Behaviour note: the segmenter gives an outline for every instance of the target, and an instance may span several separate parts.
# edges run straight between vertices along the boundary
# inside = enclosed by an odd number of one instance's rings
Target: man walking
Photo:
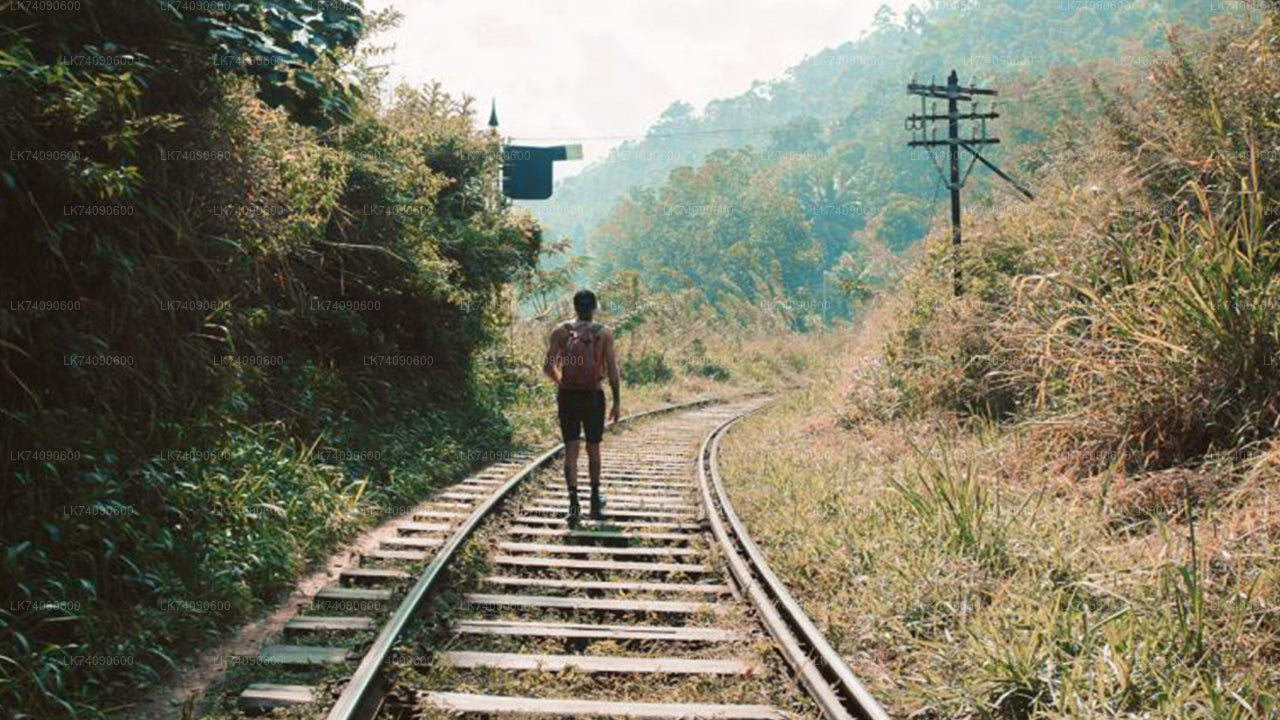
[[[596,296],[590,290],[581,290],[574,295],[573,302],[577,319],[559,324],[551,333],[543,371],[558,386],[557,403],[560,427],[565,446],[564,474],[569,496],[568,522],[576,524],[581,514],[577,486],[577,462],[579,451],[579,439],[584,433],[589,464],[590,488],[590,514],[593,519],[602,519],[605,502],[600,493],[601,460],[600,447],[605,421],[605,400],[601,382],[607,372],[612,394],[611,421],[616,423],[620,416],[620,379],[615,355],[613,334],[609,328],[592,320],[597,304]]]

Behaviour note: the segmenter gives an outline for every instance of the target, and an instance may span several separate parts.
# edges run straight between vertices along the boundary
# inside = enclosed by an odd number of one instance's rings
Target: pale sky
[[[708,100],[740,94],[756,79],[773,79],[811,53],[857,38],[883,0],[412,0],[366,0],[372,10],[394,5],[406,16],[400,27],[376,40],[382,44],[394,44],[392,76],[415,84],[437,78],[450,93],[474,95],[486,122],[491,97],[497,99],[501,134],[538,146],[581,141],[586,161],[556,163],[557,178],[573,174],[622,140],[613,136],[641,136],[671,102],[684,99],[700,111]],[[888,0],[890,6],[901,9],[909,0]]]

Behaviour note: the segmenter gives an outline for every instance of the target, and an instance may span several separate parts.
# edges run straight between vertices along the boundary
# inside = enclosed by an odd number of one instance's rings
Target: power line
[[[787,134],[807,132],[803,128],[789,129],[784,125],[767,126],[743,127],[655,133],[620,134],[606,135],[582,135],[512,136],[511,140],[521,142],[588,141],[605,140],[651,139],[739,133],[744,134],[778,133]],[[1073,91],[1065,90],[1056,95],[1030,95],[1019,98],[1002,98],[998,104],[1009,104],[1034,101],[1041,102],[1045,100],[1064,101],[1071,99]],[[838,122],[841,118],[823,120],[819,118],[819,122]],[[988,112],[987,117],[994,116]]]
[[[788,130],[785,126],[735,128],[673,132],[665,133],[652,133],[623,135],[576,136],[572,135],[531,137],[527,136],[513,137],[512,140],[525,141],[608,140],[643,139],[717,134],[742,133],[747,134],[755,133],[776,132],[786,134],[806,132],[806,130],[797,128]]]

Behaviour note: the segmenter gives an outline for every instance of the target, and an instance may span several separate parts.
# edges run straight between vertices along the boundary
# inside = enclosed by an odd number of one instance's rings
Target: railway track
[[[715,463],[719,439],[731,424],[769,401],[751,398],[729,402],[692,404],[632,417],[606,441],[602,487],[608,502],[605,519],[569,527],[564,519],[569,499],[558,468],[558,447],[526,462],[499,463],[441,493],[317,597],[312,609],[285,626],[286,643],[263,646],[259,662],[274,671],[273,682],[251,683],[240,696],[240,707],[253,712],[306,705],[304,715],[339,720],[468,716],[676,718],[887,718],[768,568],[728,502]],[[578,485],[585,504],[588,488],[584,456]],[[300,683],[308,672],[321,674],[320,683]],[[363,612],[376,604],[382,613]]]

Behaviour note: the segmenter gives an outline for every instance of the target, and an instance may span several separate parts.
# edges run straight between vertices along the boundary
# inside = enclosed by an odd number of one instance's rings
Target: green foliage
[[[694,338],[687,350],[688,356],[681,359],[680,364],[686,374],[695,377],[701,377],[710,379],[720,382],[727,382],[732,374],[729,368],[723,364],[707,357],[706,343],[700,338]]]
[[[622,380],[626,385],[635,386],[666,383],[672,379],[673,371],[662,354],[648,351],[635,358],[628,357],[623,359],[621,371]]]
[[[1018,508],[1003,508],[999,492],[988,489],[972,465],[956,467],[950,451],[943,447],[939,461],[922,456],[921,464],[900,480],[890,480],[889,485],[900,494],[918,522],[927,527],[956,552],[971,558],[993,572],[1009,571],[1008,540],[1011,518],[1028,521],[1027,500]]]
[[[363,31],[363,15],[359,0],[257,0],[257,2],[159,3],[185,24],[195,29],[206,45],[214,50],[214,66],[229,72],[253,77],[258,87],[258,98],[269,106],[286,108],[296,121],[321,127],[336,119],[348,119],[351,110],[350,103],[360,92],[356,84],[337,77],[331,66],[315,67],[322,56],[331,56],[336,50],[354,48]]]
[[[597,236],[610,239],[598,254],[601,279],[622,268],[646,278],[650,289],[672,291],[695,288],[711,303],[720,303],[727,296],[745,293],[748,298],[758,298],[757,287],[763,284],[798,292],[807,291],[817,277],[822,251],[808,234],[796,201],[782,192],[777,174],[750,151],[716,153],[701,168],[676,171],[661,192],[641,191],[623,203]]]
[[[720,382],[727,382],[731,376],[730,370],[723,365],[706,359],[688,360],[682,361],[682,366],[685,372],[690,375],[708,378]]]
[[[280,596],[297,572],[352,532],[473,465],[468,450],[497,447],[511,432],[502,414],[510,374],[476,360],[502,333],[509,284],[528,275],[540,250],[540,234],[528,218],[485,207],[494,156],[487,136],[472,126],[471,107],[436,88],[401,88],[385,102],[362,55],[349,49],[364,25],[352,3],[236,3],[175,17],[170,3],[86,2],[92,12],[36,15],[0,34],[0,141],[13,151],[41,151],[34,160],[11,154],[0,168],[0,217],[6,233],[0,294],[19,303],[0,308],[0,435],[6,439],[0,507],[0,548],[5,549],[0,621],[0,705],[40,717],[87,717],[159,680],[186,652]],[[221,72],[214,59],[222,52],[278,51],[288,76]],[[339,58],[366,88],[341,111],[321,80],[317,94],[301,72],[336,80]],[[275,110],[260,99],[282,83],[298,94]],[[128,657],[129,662],[76,662],[76,658]],[[23,301],[55,301],[68,307],[22,306]],[[315,126],[346,116],[341,129]]]
[[[894,252],[903,252],[916,241],[925,235],[929,228],[929,218],[932,213],[931,207],[923,202],[907,197],[901,197],[885,206],[881,214],[881,222],[877,230],[877,239]]]
[[[965,80],[1000,88],[1000,118],[991,129],[1003,143],[983,153],[1018,176],[1044,166],[1046,141],[1079,136],[1103,111],[1080,78],[1096,72],[1112,77],[1142,78],[1147,71],[1146,55],[1175,24],[1206,28],[1214,16],[1248,14],[1248,7],[1192,0],[1120,3],[1097,9],[1051,0],[930,1],[911,7],[900,19],[885,7],[871,30],[857,39],[813,54],[774,81],[758,82],[738,96],[711,101],[700,112],[686,103],[673,103],[642,140],[620,144],[604,161],[565,181],[538,214],[556,236],[570,236],[574,251],[592,259],[591,279],[600,280],[621,269],[638,271],[654,289],[699,287],[718,305],[731,284],[752,298],[763,281],[799,305],[818,302],[823,273],[847,262],[861,263],[862,285],[850,285],[853,296],[828,297],[822,304],[828,316],[847,317],[867,291],[896,276],[879,255],[904,253],[926,234],[931,219],[946,202],[935,167],[945,159],[907,148],[902,118],[921,109],[902,89],[913,76],[926,81],[957,68]],[[968,178],[964,195],[967,207],[1005,192],[987,170],[978,166]],[[1071,36],[1071,43],[1045,42],[1045,27],[1054,27]]]

